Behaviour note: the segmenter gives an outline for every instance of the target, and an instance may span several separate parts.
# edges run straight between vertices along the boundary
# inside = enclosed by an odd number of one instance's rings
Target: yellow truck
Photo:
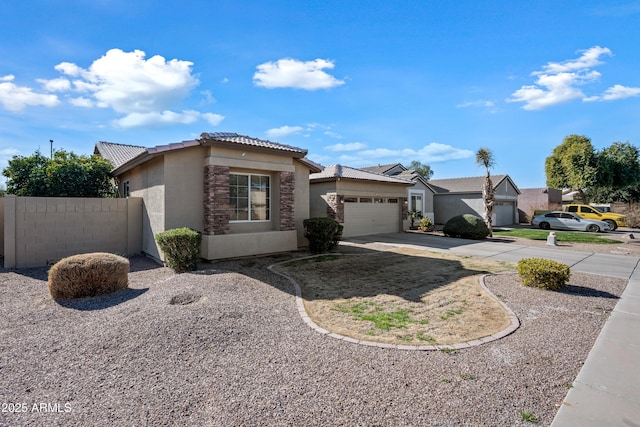
[[[608,212],[602,212],[592,206],[581,204],[569,204],[565,206],[564,210],[568,212],[572,212],[584,218],[600,220],[606,222],[611,226],[611,230],[615,230],[617,227],[626,225],[626,218],[624,215]]]

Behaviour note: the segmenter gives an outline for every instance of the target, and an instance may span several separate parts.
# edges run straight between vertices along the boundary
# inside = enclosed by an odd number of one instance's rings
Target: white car
[[[600,232],[600,231],[605,232],[612,230],[609,224],[603,221],[582,218],[579,216],[573,213],[561,211],[554,211],[539,215],[533,217],[531,224],[545,230],[552,229],[557,229],[577,231]]]

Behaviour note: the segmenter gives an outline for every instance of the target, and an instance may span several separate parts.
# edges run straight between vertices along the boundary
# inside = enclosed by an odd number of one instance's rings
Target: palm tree
[[[493,153],[487,148],[480,148],[476,154],[476,163],[480,166],[484,166],[486,170],[486,174],[482,190],[483,200],[485,207],[485,221],[489,230],[489,237],[492,237],[492,218],[494,202],[495,202],[492,182],[490,176],[490,170],[495,164]]]

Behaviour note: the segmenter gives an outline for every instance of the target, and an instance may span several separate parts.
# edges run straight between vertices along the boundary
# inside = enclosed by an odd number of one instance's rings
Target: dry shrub
[[[65,258],[55,264],[49,271],[48,280],[49,291],[54,299],[69,299],[96,296],[111,293],[121,289],[127,288],[128,284],[129,263],[128,259],[109,253],[88,253]]]

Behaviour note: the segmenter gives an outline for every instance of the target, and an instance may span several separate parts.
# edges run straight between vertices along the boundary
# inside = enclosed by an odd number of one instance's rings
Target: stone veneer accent
[[[229,231],[229,223],[230,219],[229,208],[229,167],[210,165],[206,165],[204,171],[204,235],[212,235],[227,234]]]
[[[400,197],[402,198],[399,198],[399,203],[401,203],[402,215],[401,217],[404,221],[404,219],[408,219],[408,199],[404,197]]]
[[[280,172],[280,181],[279,185],[280,195],[280,231],[286,231],[295,230],[295,176],[293,172]]]
[[[344,223],[344,203],[343,196],[332,193],[326,195],[327,209],[327,216],[334,219],[340,223]]]

